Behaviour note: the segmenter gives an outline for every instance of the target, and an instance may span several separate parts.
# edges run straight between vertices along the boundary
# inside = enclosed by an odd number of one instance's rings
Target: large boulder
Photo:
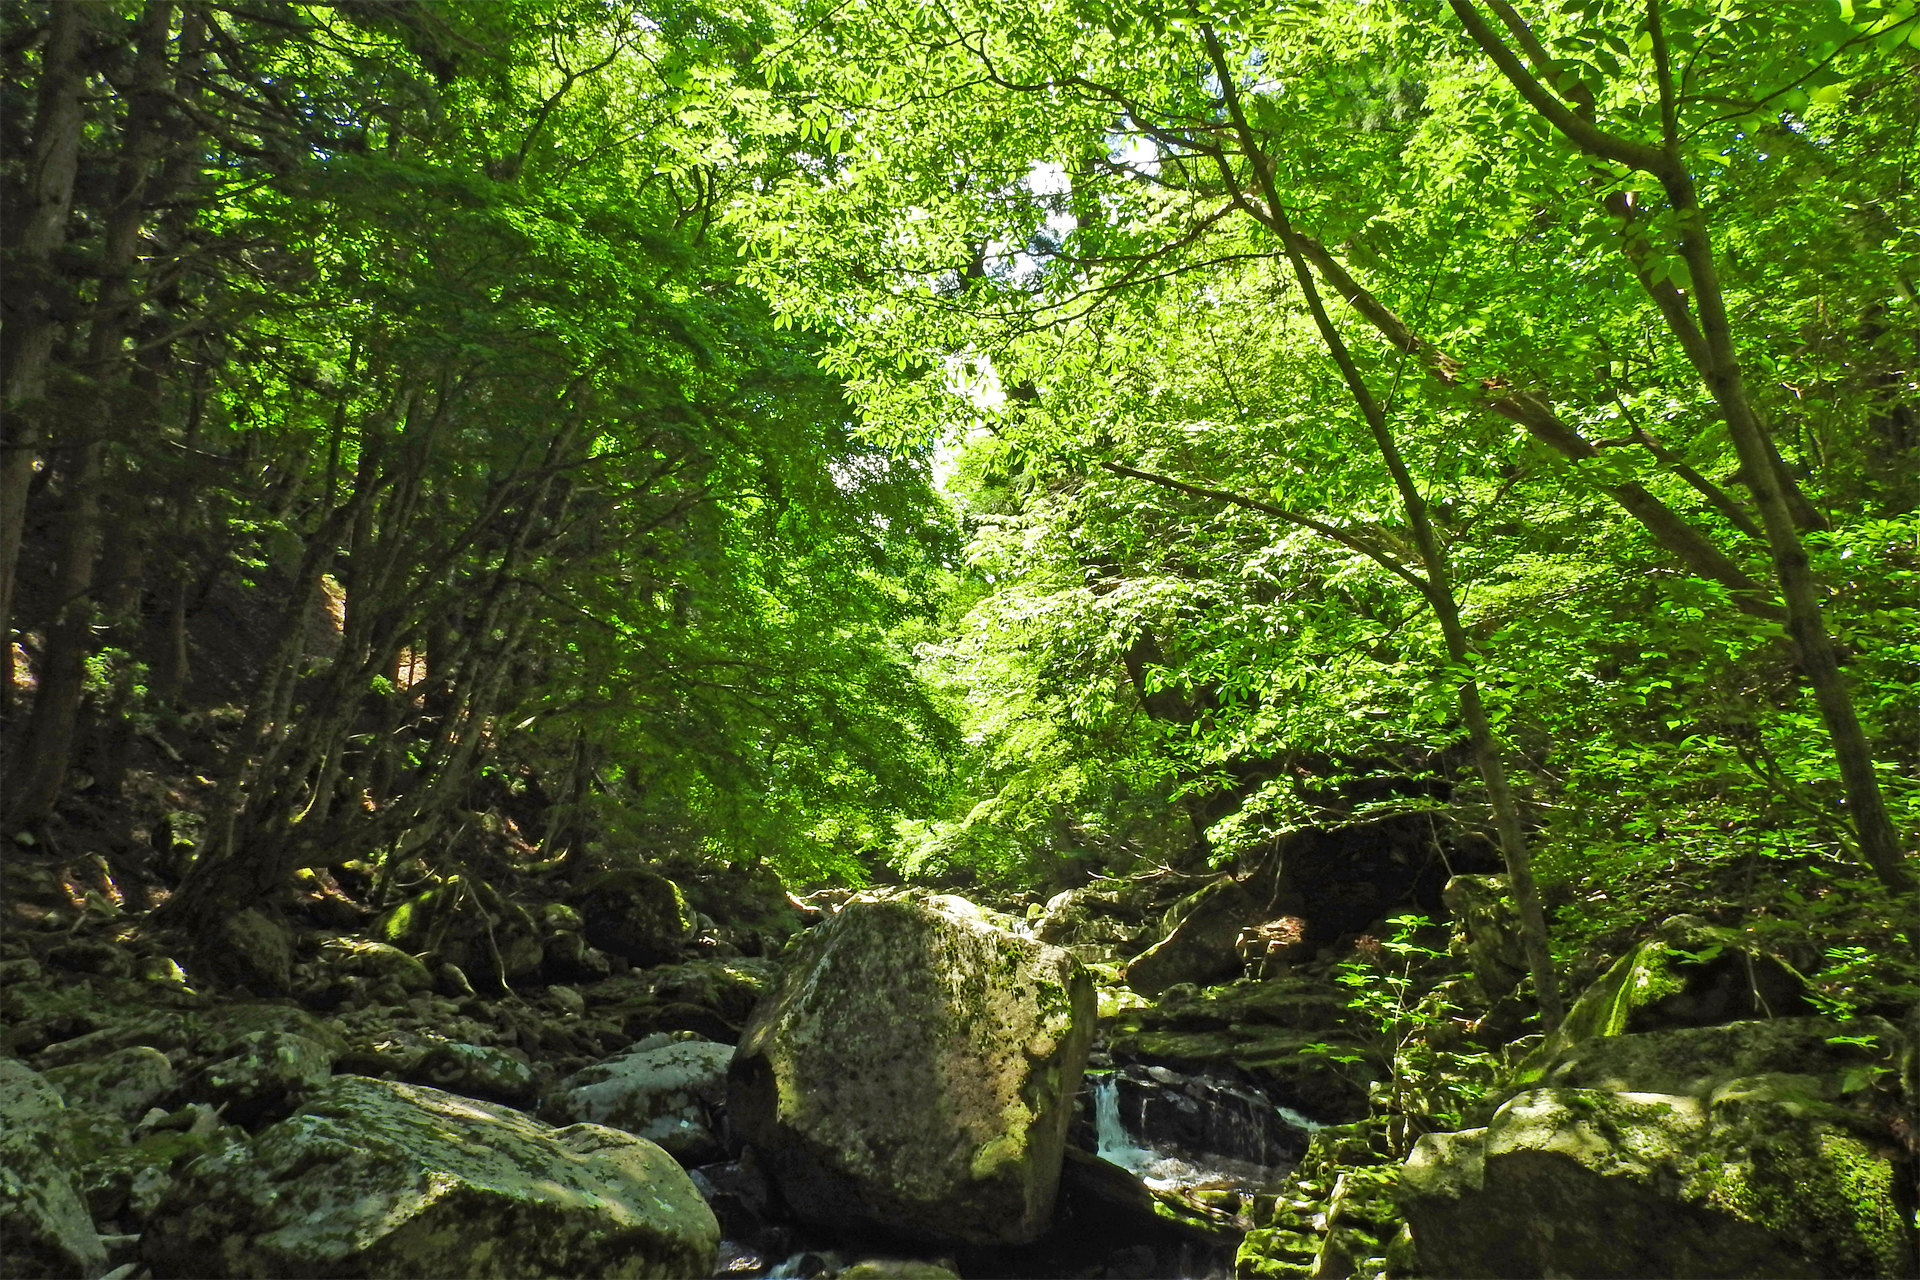
[[[1035,1240],[1050,1225],[1067,1129],[1093,1032],[1095,1001],[1092,980],[1066,952],[1012,934],[996,919],[962,898],[910,896],[857,898],[805,937],[790,956],[781,983],[753,1013],[730,1070],[729,1113],[734,1132],[751,1146],[800,1217],[827,1226],[880,1230],[938,1242],[991,1243]]]
[[[1914,1274],[1913,1241],[1901,1207],[1912,1199],[1897,1126],[1900,1086],[1884,1066],[1905,1048],[1902,1033],[1884,1019],[1863,1018],[1840,1024],[1802,1016],[1596,1037],[1565,1046],[1529,1070],[1529,1082],[1508,1093],[1485,1127],[1423,1137],[1402,1171],[1401,1198],[1425,1273],[1463,1276],[1541,1275],[1902,1276]]]
[[[677,1277],[710,1273],[718,1247],[718,1225],[687,1175],[657,1145],[595,1124],[555,1130],[512,1110],[415,1085],[344,1075],[324,1087],[298,1112],[242,1145],[190,1164],[150,1221],[142,1247],[157,1276],[514,1277],[529,1276]]]
[[[58,1090],[16,1059],[0,1058],[0,1273],[10,1277],[96,1275],[105,1270],[107,1256],[78,1191],[74,1174],[77,1158],[68,1135],[66,1108]]]
[[[590,1122],[624,1130],[653,1141],[687,1165],[717,1159],[723,1153],[713,1129],[713,1118],[725,1103],[727,1074],[734,1047],[706,1041],[669,1041],[667,1036],[651,1037],[614,1056],[582,1069],[558,1085],[542,1114],[558,1123]]]
[[[1894,1277],[1914,1274],[1912,1242],[1901,1207],[1900,1151],[1855,1132],[1802,1086],[1806,1077],[1771,1076],[1730,1083],[1710,1096],[1552,1088],[1526,1091],[1503,1106],[1485,1129],[1422,1136],[1401,1174],[1400,1204],[1412,1229],[1422,1273],[1462,1277],[1609,1276]]]

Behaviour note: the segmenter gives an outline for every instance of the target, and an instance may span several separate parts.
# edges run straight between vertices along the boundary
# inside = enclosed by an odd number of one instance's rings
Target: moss
[[[1894,1166],[1857,1137],[1825,1130],[1809,1135],[1759,1137],[1725,1159],[1702,1158],[1689,1189],[1697,1199],[1763,1227],[1796,1246],[1807,1258],[1827,1264],[1833,1274],[1896,1276],[1906,1274],[1909,1243],[1896,1200]]]

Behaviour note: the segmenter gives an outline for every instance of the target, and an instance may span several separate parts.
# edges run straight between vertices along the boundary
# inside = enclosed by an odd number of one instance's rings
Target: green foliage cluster
[[[865,441],[812,336],[783,331],[763,299],[737,281],[738,240],[717,218],[791,147],[755,121],[753,52],[767,31],[705,14],[549,0],[372,6],[8,2],[6,170],[9,275],[26,319],[8,357],[7,615],[37,688],[8,692],[8,829],[37,824],[67,800],[70,762],[98,767],[86,725],[189,708],[238,666],[243,720],[227,752],[182,911],[274,889],[296,868],[362,857],[450,859],[473,810],[507,808],[547,858],[596,849],[622,859],[690,849],[811,879],[864,873],[863,853],[941,774],[951,729],[912,671],[902,632],[920,619],[953,535],[930,494],[928,454]],[[241,643],[204,653],[210,600],[232,612],[234,582],[254,623]]]
[[[1290,827],[1411,805],[1449,804],[1551,880],[1595,885],[1565,925],[1563,959],[1652,871],[1774,860],[1859,910],[1828,942],[1851,947],[1898,903],[1845,880],[1854,862],[1897,891],[1920,820],[1920,476],[1913,161],[1920,11],[1908,0],[1755,7],[1708,0],[1227,5],[769,0],[498,0],[374,6],[5,3],[7,263],[22,304],[8,358],[4,608],[40,683],[8,707],[10,822],[32,824],[57,805],[88,723],[186,703],[188,617],[236,576],[278,606],[199,858],[240,893],[327,857],[410,856],[452,839],[469,808],[538,798],[540,851],[702,852],[811,880],[905,873],[1071,885],[1091,874],[1257,853]],[[344,614],[338,646],[305,642],[316,592]]]
[[[1172,840],[1124,838],[1135,805],[1182,800],[1216,857],[1354,807],[1319,780],[1341,771],[1443,778],[1466,815],[1487,804],[1460,751],[1459,682],[1479,687],[1548,879],[1622,884],[1649,868],[1738,861],[1749,842],[1822,865],[1862,856],[1850,782],[1770,585],[1779,558],[1804,545],[1893,830],[1908,850],[1920,825],[1920,669],[1913,664],[1916,475],[1913,272],[1920,222],[1910,183],[1918,15],[1911,5],[1546,4],[1490,22],[1521,65],[1518,79],[1493,64],[1463,2],[1200,10],[977,3],[910,10],[879,1],[768,9],[781,34],[771,84],[831,116],[827,152],[734,206],[751,278],[793,323],[823,330],[870,430],[891,441],[948,441],[948,487],[973,537],[957,636],[928,655],[954,687],[978,762],[946,820],[911,832],[913,852],[1000,867],[1165,855]],[[1685,211],[1651,175],[1661,153],[1681,156],[1705,212],[1729,337],[1788,490],[1798,534],[1769,533],[1696,341],[1707,314]],[[1382,403],[1433,523],[1473,646],[1463,664],[1409,577],[1416,531],[1302,304],[1287,249],[1305,253],[1359,373]],[[1582,122],[1622,142],[1620,161],[1582,149]],[[1218,70],[1232,72],[1249,127],[1240,134]],[[1285,201],[1292,231],[1274,229],[1270,191]]]

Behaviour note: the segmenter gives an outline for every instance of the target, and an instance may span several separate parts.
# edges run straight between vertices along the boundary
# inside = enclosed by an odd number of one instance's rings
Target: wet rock
[[[299,1112],[259,1134],[246,1148],[201,1158],[190,1165],[149,1224],[142,1247],[157,1276],[520,1277],[525,1275],[672,1277],[710,1274],[718,1248],[718,1225],[686,1174],[658,1146],[594,1124],[555,1130],[514,1111],[414,1085],[343,1076],[330,1083]]]
[[[1486,1128],[1421,1137],[1401,1176],[1400,1197],[1424,1273],[1454,1276],[1900,1276],[1912,1274],[1915,1260],[1898,1193],[1900,1152],[1850,1129],[1788,1077],[1761,1077],[1703,1098],[1678,1094],[1542,1088],[1518,1095],[1499,1110]]]
[[[188,1077],[184,1092],[193,1099],[223,1104],[227,1117],[246,1127],[284,1117],[330,1080],[335,1056],[329,1048],[302,1035],[279,1031],[259,1031],[243,1035],[230,1056],[199,1069]]]
[[[712,1119],[725,1102],[728,1066],[735,1051],[728,1045],[699,1041],[660,1043],[649,1040],[584,1069],[559,1084],[541,1115],[554,1123],[592,1122],[620,1129],[656,1142],[685,1165],[717,1160],[723,1153]]]
[[[581,912],[584,936],[592,946],[638,965],[663,964],[676,958],[695,932],[694,912],[675,882],[645,868],[629,868],[603,873],[583,886]]]
[[[133,1046],[111,1052],[99,1059],[53,1068],[44,1073],[46,1080],[58,1088],[69,1106],[109,1114],[129,1123],[139,1118],[158,1100],[175,1087],[178,1074],[167,1055],[150,1046]]]
[[[1347,1000],[1332,987],[1295,978],[1240,982],[1206,989],[1183,986],[1170,989],[1155,1007],[1121,1010],[1113,1024],[1108,1045],[1115,1063],[1170,1067],[1184,1075],[1213,1075],[1247,1080],[1274,1101],[1322,1120],[1352,1119],[1366,1113],[1369,1087],[1382,1073],[1361,1041],[1342,1030]]]
[[[10,1276],[98,1275],[108,1260],[76,1185],[75,1170],[78,1161],[67,1134],[67,1110],[58,1090],[21,1062],[0,1057],[0,1273]]]
[[[749,1143],[800,1218],[827,1226],[876,1228],[934,1241],[1000,1242],[1033,1240],[1050,1222],[1067,1127],[1091,1037],[1095,1001],[1091,981],[1067,953],[1013,935],[975,905],[951,896],[854,899],[799,943],[776,990],[754,1011],[730,1071],[729,1114],[737,1136]]]
[[[1143,1069],[1136,1066],[1110,1072],[1105,1085],[1113,1090],[1119,1122],[1130,1139],[1157,1152],[1203,1165],[1223,1162],[1278,1170],[1294,1165],[1306,1149],[1309,1134],[1280,1113],[1271,1099],[1240,1081],[1203,1074],[1183,1075],[1157,1067]]]

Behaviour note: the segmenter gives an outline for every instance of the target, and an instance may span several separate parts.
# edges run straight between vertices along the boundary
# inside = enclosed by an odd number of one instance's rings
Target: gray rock
[[[8,1276],[96,1275],[104,1270],[108,1258],[78,1191],[74,1174],[77,1160],[66,1133],[66,1109],[59,1091],[29,1068],[15,1059],[0,1058],[0,1272]]]
[[[873,1228],[940,1242],[1019,1242],[1036,1238],[1050,1225],[1066,1131],[1092,1035],[1095,1007],[1092,981],[1068,953],[1011,934],[987,913],[958,897],[870,896],[855,899],[805,937],[790,955],[780,986],[753,1012],[730,1070],[729,1118],[802,1218],[829,1226]]]
[[[69,1106],[101,1112],[130,1123],[140,1118],[152,1105],[175,1086],[178,1074],[166,1054],[150,1046],[134,1046],[112,1052],[101,1058],[51,1069],[44,1073],[47,1081],[57,1087]]]
[[[273,1277],[299,1275],[394,1278],[563,1276],[678,1277],[710,1274],[718,1248],[718,1224],[687,1176],[657,1145],[595,1124],[555,1130],[517,1112],[417,1085],[340,1076],[294,1115],[259,1134],[248,1147],[201,1158],[188,1167],[149,1224],[142,1247],[157,1276]]]
[[[642,1049],[638,1046],[587,1067],[559,1084],[542,1115],[557,1123],[591,1122],[621,1129],[655,1142],[686,1164],[697,1164],[720,1158],[724,1152],[712,1126],[712,1117],[726,1100],[728,1066],[735,1052],[731,1046],[701,1041],[689,1041]]]

